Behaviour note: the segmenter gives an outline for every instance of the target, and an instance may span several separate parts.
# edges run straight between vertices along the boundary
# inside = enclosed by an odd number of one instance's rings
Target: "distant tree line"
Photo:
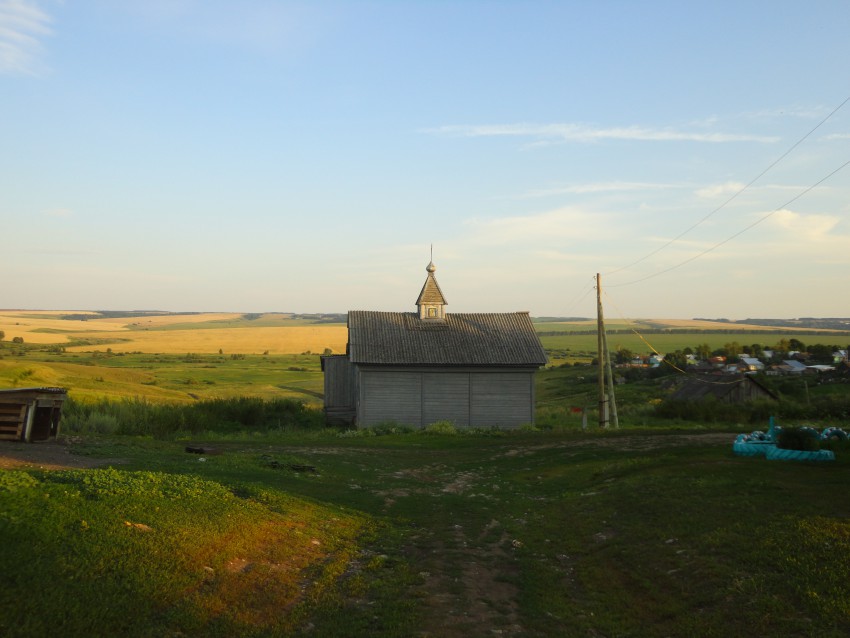
[[[712,329],[690,328],[649,328],[639,330],[640,334],[741,334],[742,329],[724,328]],[[587,330],[551,331],[537,332],[538,336],[554,337],[563,336],[596,335],[597,329]],[[850,331],[842,335],[838,335],[832,330],[821,330],[799,329],[798,333],[808,336],[843,336],[850,338]],[[754,329],[747,329],[745,333],[755,335],[782,335],[787,334],[788,330]],[[635,334],[632,329],[606,329],[605,333],[609,335],[628,334]]]
[[[818,318],[805,317],[794,319],[767,319],[751,318],[733,321],[723,318],[718,319],[704,318],[695,318],[694,321],[702,321],[746,325],[773,326],[799,329],[800,328],[818,329],[839,330],[846,330],[850,329],[850,318]]]
[[[831,363],[835,352],[849,348],[849,345],[827,344],[820,343],[807,345],[795,337],[790,339],[780,339],[776,344],[769,346],[756,343],[743,345],[736,341],[729,342],[718,348],[713,348],[707,343],[700,344],[695,347],[689,347],[669,353],[665,357],[675,354],[692,355],[699,360],[706,360],[712,357],[721,356],[732,362],[739,360],[741,356],[748,356],[758,358],[764,358],[765,351],[771,351],[775,360],[787,357],[789,352],[800,353],[818,363]],[[619,348],[615,354],[615,360],[619,363],[628,363],[637,355],[627,348]]]
[[[140,317],[149,317],[179,315],[197,315],[203,313],[197,312],[180,312],[158,311],[113,311],[106,310],[102,311],[95,311],[92,313],[74,313],[61,315],[59,319],[75,321],[84,321],[103,318],[114,319],[118,319]]]

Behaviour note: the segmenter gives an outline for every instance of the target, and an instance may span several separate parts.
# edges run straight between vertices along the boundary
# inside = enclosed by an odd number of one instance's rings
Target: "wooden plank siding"
[[[357,372],[358,386],[357,424],[363,428],[386,422],[394,422],[405,425],[423,427],[438,421],[451,421],[456,427],[497,427],[514,428],[524,424],[533,424],[534,388],[533,380],[534,370],[522,370],[507,372],[502,369],[489,371],[467,370],[462,371],[401,369],[390,370],[359,367]]]
[[[461,426],[471,423],[470,416],[470,392],[471,382],[469,373],[445,372],[447,373],[423,373],[422,413],[419,425],[426,425],[440,421],[448,421]]]
[[[375,425],[385,422],[396,422],[408,425],[421,425],[422,401],[422,374],[418,372],[369,370],[361,372],[359,379],[358,423],[364,425]]]
[[[517,372],[496,372],[484,374],[478,373],[472,375],[472,414],[470,424],[475,427],[516,427],[523,424],[533,424],[534,420],[533,408],[534,402],[533,374]]]
[[[324,373],[324,409],[327,420],[332,421],[352,422],[355,417],[356,412],[355,393],[355,381],[354,368],[347,356],[342,355],[321,356],[321,366]]]
[[[22,403],[0,403],[0,440],[21,440],[27,412],[27,405]]]

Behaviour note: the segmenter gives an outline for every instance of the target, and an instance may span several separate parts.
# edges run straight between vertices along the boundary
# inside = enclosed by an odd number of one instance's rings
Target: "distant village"
[[[831,346],[815,345],[808,348],[792,339],[787,342],[787,349],[765,349],[755,346],[743,346],[738,353],[737,344],[727,344],[725,355],[716,350],[708,353],[708,346],[702,346],[695,349],[687,348],[682,351],[667,355],[655,353],[647,356],[632,356],[629,351],[619,350],[615,357],[616,367],[623,369],[634,368],[658,368],[665,362],[686,372],[699,374],[718,375],[763,373],[770,376],[817,374],[838,370],[850,370],[849,349],[835,349]]]

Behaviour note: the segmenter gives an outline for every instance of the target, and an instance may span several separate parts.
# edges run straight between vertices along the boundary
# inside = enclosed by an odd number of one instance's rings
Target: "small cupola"
[[[437,267],[430,261],[426,269],[428,275],[418,298],[416,302],[419,318],[423,320],[437,321],[446,320],[445,307],[447,303],[435,278],[434,273]]]

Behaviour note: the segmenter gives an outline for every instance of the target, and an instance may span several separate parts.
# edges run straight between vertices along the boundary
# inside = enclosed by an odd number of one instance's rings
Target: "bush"
[[[94,412],[84,416],[76,415],[63,417],[63,425],[65,429],[77,433],[115,434],[119,429],[119,423],[117,418],[110,414],[99,412]]]
[[[811,419],[816,420],[835,420],[843,422],[850,418],[850,397],[838,395],[813,396],[810,403],[786,397],[780,401],[760,400],[737,404],[724,403],[712,397],[697,401],[677,401],[667,400],[656,407],[654,413],[656,417],[696,421],[706,423],[762,423],[772,416],[787,420]]]
[[[149,436],[156,438],[171,438],[180,433],[198,433],[205,432],[232,433],[239,430],[260,431],[291,428],[320,429],[324,427],[324,418],[320,411],[307,407],[301,402],[289,399],[278,399],[267,401],[252,396],[228,399],[216,399],[187,405],[171,404],[154,404],[138,399],[118,401],[103,400],[92,403],[79,403],[69,398],[63,409],[63,426],[72,431],[110,433]]]
[[[803,427],[789,427],[781,430],[777,438],[777,447],[781,449],[804,451],[818,451],[820,448],[820,441],[817,432],[811,428]]]
[[[413,432],[413,428],[409,426],[403,425],[393,421],[388,421],[379,423],[371,427],[363,428],[364,431],[368,431],[377,436],[392,434],[407,434]]]
[[[452,422],[447,420],[441,420],[428,425],[423,429],[423,433],[439,435],[455,435],[459,432]]]

